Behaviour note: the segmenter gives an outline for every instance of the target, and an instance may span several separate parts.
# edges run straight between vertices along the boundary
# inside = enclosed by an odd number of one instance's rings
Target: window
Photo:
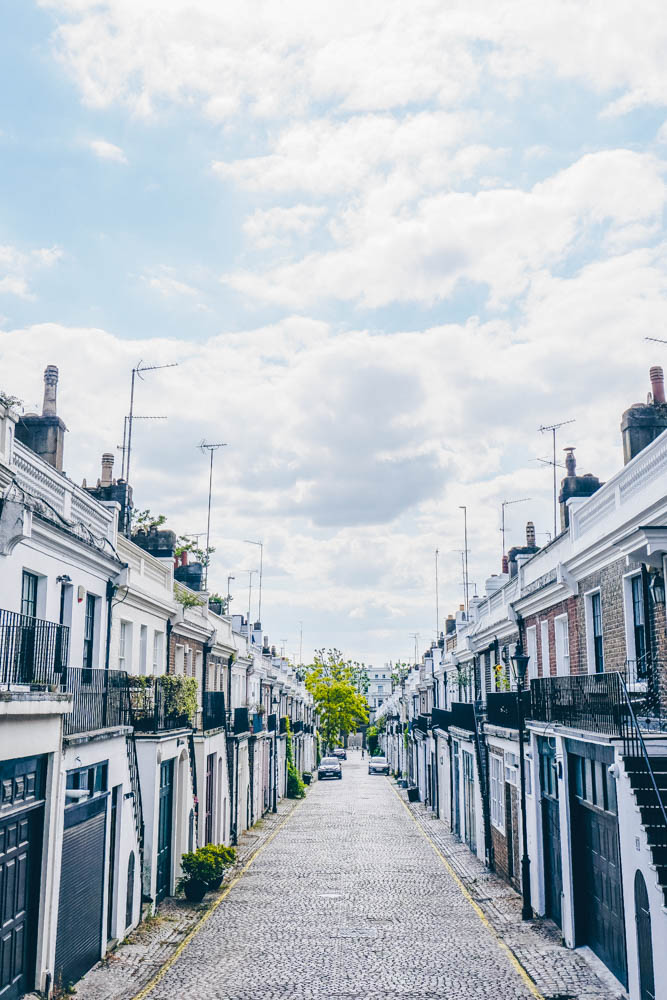
[[[632,596],[632,610],[634,645],[634,650],[638,673],[642,673],[646,658],[646,642],[643,582],[642,575],[637,575],[631,580]]]
[[[130,629],[129,623],[122,621],[120,623],[118,660],[118,666],[120,670],[127,670],[128,668],[127,664],[128,660],[129,640],[128,634]]]
[[[155,630],[153,638],[153,648],[152,671],[154,675],[159,675],[162,671],[163,648],[162,643],[163,633]]]
[[[66,807],[74,806],[87,799],[104,795],[108,787],[108,763],[105,761],[89,766],[68,771],[66,777]]]
[[[537,630],[536,626],[531,626],[526,629],[527,650],[526,651],[529,657],[528,670],[528,678],[531,679],[537,677]]]
[[[147,673],[147,655],[148,633],[147,625],[140,625],[139,650],[139,669],[141,674],[144,675]]]
[[[37,591],[38,579],[37,575],[24,570],[22,577],[22,586],[21,613],[29,617],[36,617],[37,611]]]
[[[556,671],[558,676],[564,676],[569,675],[570,671],[568,619],[566,614],[558,617],[554,621],[556,662]]]
[[[547,677],[550,675],[550,661],[549,638],[549,625],[548,621],[541,621],[541,668],[542,676]]]
[[[383,686],[384,685],[380,684],[378,686],[378,694],[382,694],[383,692]]]
[[[504,759],[496,754],[489,753],[490,773],[490,797],[491,819],[493,825],[503,833],[505,828],[504,803]]]
[[[600,673],[604,671],[604,660],[601,609],[601,597],[599,592],[592,594],[590,603],[591,613],[594,667],[596,673]]]
[[[84,631],[83,666],[87,669],[92,669],[94,660],[95,630],[95,621],[97,598],[93,595],[87,593],[86,597]]]
[[[181,644],[176,644],[174,654],[174,672],[178,675],[183,675],[185,670],[185,647]]]

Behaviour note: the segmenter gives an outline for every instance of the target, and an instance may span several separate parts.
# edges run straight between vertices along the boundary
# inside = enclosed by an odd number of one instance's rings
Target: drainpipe
[[[170,618],[168,618],[166,624],[165,665],[165,674],[169,674],[170,649],[173,626]]]
[[[232,833],[232,845],[238,845],[238,790],[239,768],[239,741],[235,738],[234,742],[235,750],[235,769],[234,792],[234,825]]]
[[[106,585],[107,617],[106,643],[105,656],[105,670],[108,671],[110,662],[110,649],[112,621],[112,604],[114,595],[116,589],[112,579],[108,579]]]

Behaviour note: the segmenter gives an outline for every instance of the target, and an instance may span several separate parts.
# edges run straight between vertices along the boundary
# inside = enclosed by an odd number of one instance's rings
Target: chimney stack
[[[565,447],[565,460],[567,476],[562,479],[559,497],[561,530],[565,530],[569,524],[569,509],[567,505],[568,500],[572,498],[586,499],[598,490],[602,484],[599,479],[590,473],[580,476],[576,472],[575,447]]]
[[[657,404],[665,404],[665,397],[664,376],[662,366],[654,366],[650,368],[650,378],[652,389],[653,402]]]
[[[113,482],[113,475],[114,455],[111,453],[104,453],[102,456],[102,473],[100,482],[100,486],[104,487],[111,486]]]
[[[54,365],[47,365],[44,374],[44,388],[42,416],[48,416],[53,417],[57,416],[57,398],[58,368]]]
[[[16,438],[56,469],[62,472],[63,462],[64,437],[66,429],[64,422],[58,417],[56,401],[58,377],[58,367],[49,364],[44,371],[44,389],[42,414],[27,414],[21,417],[16,428]]]
[[[650,376],[652,395],[646,403],[634,404],[622,414],[621,428],[623,443],[624,463],[626,464],[661,434],[667,427],[667,404],[665,400],[665,394],[663,370],[659,365],[650,368]]]

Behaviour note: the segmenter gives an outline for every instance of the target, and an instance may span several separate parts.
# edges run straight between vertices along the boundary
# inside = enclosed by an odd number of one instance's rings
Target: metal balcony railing
[[[63,716],[63,731],[66,736],[87,733],[119,726],[129,726],[133,724],[127,673],[125,671],[67,667],[62,671],[64,690],[72,696],[72,712]]]
[[[487,693],[486,702],[486,720],[489,724],[510,729],[518,729],[518,696],[516,692]],[[522,694],[524,710],[524,718],[529,717],[531,709],[531,700],[530,691],[525,690]]]
[[[223,691],[205,691],[203,695],[202,718],[202,726],[204,730],[219,728],[225,727],[226,721],[225,696]]]
[[[556,723],[586,731],[621,736],[621,725],[625,707],[621,686],[621,675],[617,672],[606,673],[540,678],[531,680],[531,700],[530,717],[537,721]]]
[[[0,609],[0,686],[27,685],[61,689],[63,682],[62,673],[68,662],[69,646],[69,627],[14,612]]]
[[[166,686],[161,677],[129,676],[129,694],[135,730],[140,733],[155,733],[190,727],[195,720],[188,715],[172,692]]]
[[[452,702],[451,711],[452,716],[450,725],[455,727],[473,732],[475,731],[475,726],[474,707],[472,703],[466,702]]]

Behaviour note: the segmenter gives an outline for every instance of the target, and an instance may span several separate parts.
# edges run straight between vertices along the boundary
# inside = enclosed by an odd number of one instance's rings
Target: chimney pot
[[[663,367],[659,366],[652,366],[650,369],[650,376],[653,398],[654,403],[661,404],[665,404],[665,393]]]
[[[181,555],[181,565],[183,566],[187,566],[188,564],[188,555],[187,551],[183,551]]]
[[[567,473],[568,476],[573,477],[576,475],[576,460],[574,455],[575,447],[567,447],[564,449],[565,453],[565,461]]]
[[[113,473],[114,455],[111,453],[104,453],[102,456],[102,472],[100,484],[104,487],[112,485],[113,479]]]
[[[54,365],[47,365],[44,374],[44,394],[43,401],[42,416],[57,416],[57,400],[58,368]]]
[[[526,527],[526,541],[528,547],[535,547],[536,541],[535,527],[533,521],[528,521]]]
[[[507,555],[503,555],[502,560],[502,572],[505,576],[509,574],[509,561]]]

